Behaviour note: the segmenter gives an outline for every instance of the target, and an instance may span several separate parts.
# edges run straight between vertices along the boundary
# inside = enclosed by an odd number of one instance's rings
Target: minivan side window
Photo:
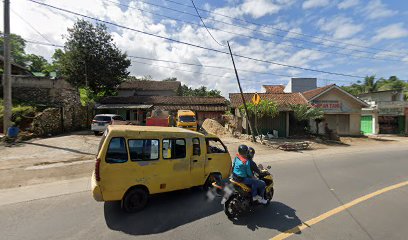
[[[193,138],[193,155],[198,156],[200,156],[201,153],[200,142],[199,138]]]
[[[105,161],[108,163],[123,163],[127,161],[128,159],[128,155],[127,151],[126,142],[124,138],[120,137],[115,137],[111,139],[106,155],[106,157]]]
[[[207,147],[207,153],[211,154],[212,153],[227,153],[227,151],[224,144],[218,139],[214,138],[215,139],[206,139]]]
[[[128,140],[130,159],[132,161],[141,161],[158,160],[159,158],[159,140],[143,139],[136,139],[134,140]]]
[[[176,159],[185,158],[186,156],[186,143],[185,139],[163,139],[162,150],[163,158],[166,159]]]

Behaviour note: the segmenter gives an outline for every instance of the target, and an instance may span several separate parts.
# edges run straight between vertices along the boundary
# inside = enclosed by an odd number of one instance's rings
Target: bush
[[[35,107],[21,104],[18,104],[13,106],[12,111],[12,121],[15,125],[20,127],[20,125],[25,119],[29,119],[34,117],[36,112],[36,108]],[[4,103],[3,99],[0,99],[0,115],[1,125],[3,124],[4,110]]]

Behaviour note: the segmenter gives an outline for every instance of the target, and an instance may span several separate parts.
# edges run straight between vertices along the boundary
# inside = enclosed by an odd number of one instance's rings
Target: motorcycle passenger
[[[255,154],[255,149],[251,147],[249,147],[249,150],[248,159],[250,162],[251,171],[254,173],[256,173],[259,177],[261,174],[261,172],[257,165],[254,161],[253,159]]]
[[[238,153],[233,162],[233,179],[237,181],[241,182],[251,187],[251,190],[253,201],[257,201],[263,204],[267,204],[267,200],[263,198],[266,185],[263,181],[256,179],[253,175],[251,168],[250,162],[248,158],[249,156],[249,150],[248,146],[244,145],[240,145],[238,149]]]

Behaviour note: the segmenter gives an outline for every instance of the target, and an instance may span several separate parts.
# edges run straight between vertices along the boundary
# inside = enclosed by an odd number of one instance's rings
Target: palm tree
[[[377,82],[375,80],[375,76],[373,75],[371,76],[366,76],[364,80],[364,86],[365,92],[366,92],[370,93],[378,90]]]

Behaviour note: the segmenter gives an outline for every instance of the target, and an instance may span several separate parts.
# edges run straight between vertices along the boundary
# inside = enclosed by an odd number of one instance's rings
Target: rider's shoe
[[[261,198],[257,200],[259,201],[258,202],[262,204],[266,204],[269,202],[265,199]]]
[[[262,199],[262,197],[258,195],[256,197],[255,195],[252,199],[254,200],[252,201],[258,201]]]

